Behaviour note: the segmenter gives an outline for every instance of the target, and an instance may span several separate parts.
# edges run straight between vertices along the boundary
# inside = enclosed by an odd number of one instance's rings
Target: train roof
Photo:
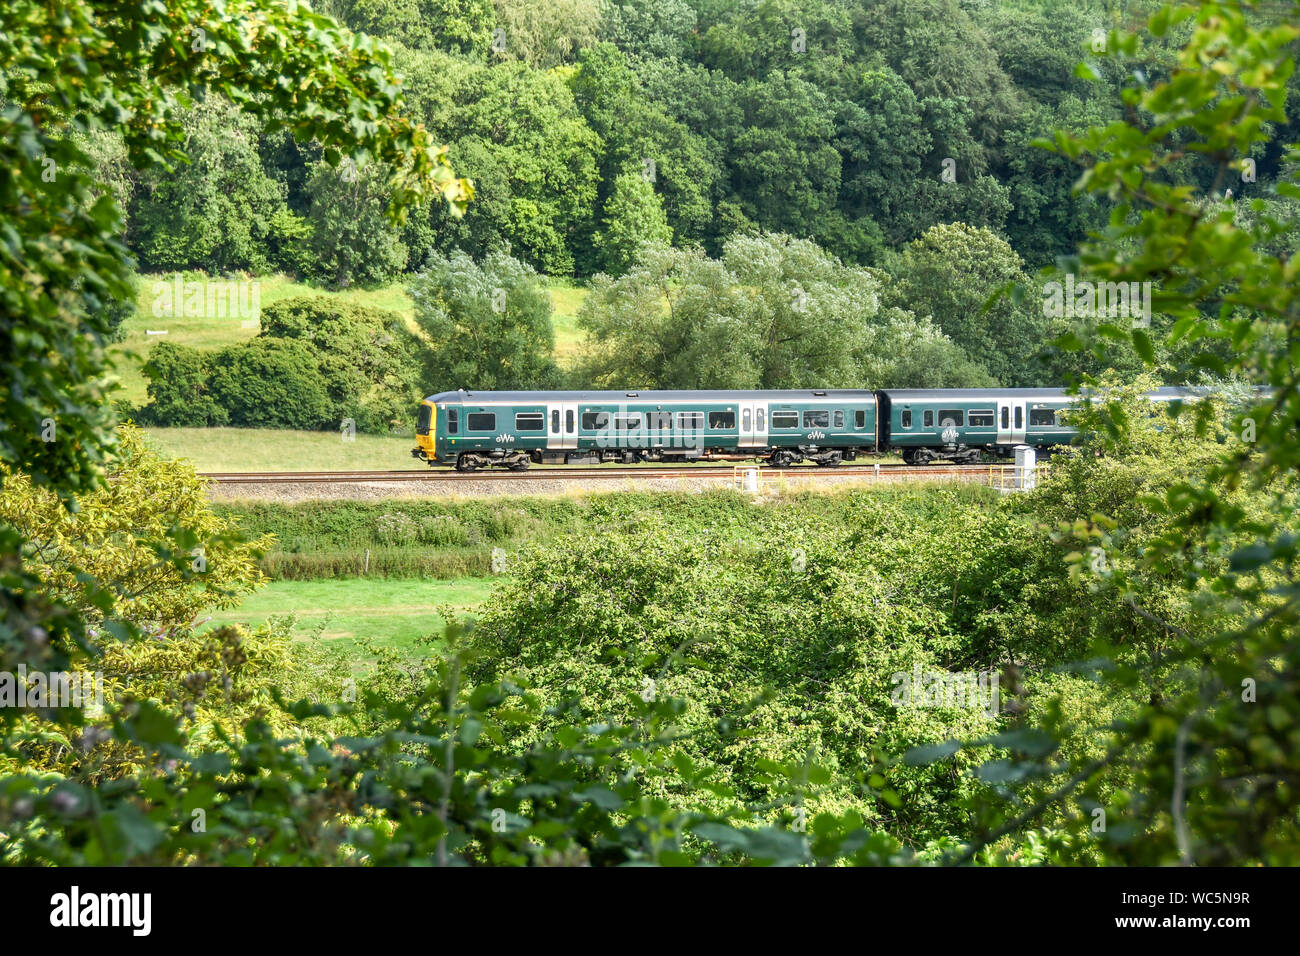
[[[783,400],[787,401],[832,398],[857,401],[874,400],[874,391],[865,389],[806,389],[802,390],[654,390],[602,391],[598,390],[568,391],[449,391],[430,396],[425,400],[438,403],[457,402],[503,402],[536,403],[571,401],[610,403],[625,402],[632,399],[648,402],[655,401],[688,401]]]
[[[848,401],[873,400],[876,391],[865,389],[729,390],[709,390],[662,390],[502,391],[447,391],[428,396],[425,400],[441,404],[452,402],[487,403],[537,403],[571,401],[576,402],[621,403],[633,398],[644,402],[663,401],[701,401],[720,402],[742,400],[767,400],[794,401],[818,399],[838,399]],[[1066,399],[1073,397],[1063,388],[1036,388],[895,389],[882,389],[892,401],[904,401],[1012,398],[1033,399]],[[1148,393],[1148,397],[1159,400],[1189,399],[1202,396],[1212,391],[1204,388],[1162,387]]]
[[[1033,387],[1029,388],[975,388],[953,389],[883,389],[892,401],[1013,398],[1032,399],[1069,399],[1075,397],[1065,389],[1057,388]],[[1162,387],[1146,393],[1147,397],[1158,400],[1168,400],[1200,397],[1212,391],[1204,388]],[[1082,394],[1088,394],[1089,390],[1085,389]]]
[[[1069,398],[1068,393],[1064,389],[1056,388],[964,388],[962,389],[882,389],[894,401],[981,399],[991,399],[999,397],[1016,398]]]

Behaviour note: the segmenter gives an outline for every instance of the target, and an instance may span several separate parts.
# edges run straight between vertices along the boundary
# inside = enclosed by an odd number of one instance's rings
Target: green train
[[[1020,444],[1047,450],[1070,443],[1078,434],[1061,416],[1077,400],[1058,388],[1004,389],[669,391],[573,391],[445,392],[427,397],[419,407],[414,457],[432,464],[452,465],[465,472],[491,466],[523,471],[533,463],[569,463],[761,459],[776,467],[808,462],[828,468],[864,455],[899,452],[908,464],[921,465],[936,461],[974,462],[986,455],[1008,458]],[[1193,390],[1163,388],[1147,396],[1155,401],[1194,398]]]

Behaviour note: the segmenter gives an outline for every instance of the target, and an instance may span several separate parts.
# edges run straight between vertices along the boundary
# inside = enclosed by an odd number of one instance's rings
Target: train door
[[[577,449],[578,402],[554,402],[547,404],[548,427],[547,432],[547,449]]]
[[[738,407],[739,415],[739,448],[765,448],[768,443],[767,402],[741,402]]]
[[[1000,445],[1014,445],[1023,444],[1026,439],[1026,402],[1014,400],[998,400],[998,423],[996,443]]]

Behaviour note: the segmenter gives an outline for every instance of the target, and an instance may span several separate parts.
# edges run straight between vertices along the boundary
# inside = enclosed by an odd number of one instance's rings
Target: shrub
[[[228,425],[229,417],[225,409],[213,396],[209,388],[209,355],[192,347],[163,342],[153,348],[142,370],[149,382],[147,389],[150,403],[141,410],[140,418],[148,423],[163,426],[194,427]]]
[[[213,357],[210,387],[214,399],[228,414],[230,424],[238,426],[317,429],[333,426],[334,408],[318,372],[317,357],[311,348],[299,342],[259,337],[250,342],[221,350]]]
[[[294,341],[306,344],[314,352],[318,374],[332,405],[331,422],[352,418],[360,432],[385,432],[396,422],[401,427],[413,426],[412,416],[421,394],[423,344],[407,328],[404,319],[396,312],[374,309],[323,296],[299,296],[273,303],[262,310],[260,339]]]

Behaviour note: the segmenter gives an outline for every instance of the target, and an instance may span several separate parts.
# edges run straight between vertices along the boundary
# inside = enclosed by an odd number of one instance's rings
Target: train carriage
[[[878,449],[877,394],[867,390],[765,390],[757,391],[534,392],[447,392],[427,397],[420,407],[414,456],[430,463],[454,464],[463,471],[489,466],[524,469],[531,463],[590,461],[682,461],[762,457],[779,466],[807,460],[820,465],[832,465]]]
[[[1063,422],[1061,412],[1074,404],[1074,398],[1060,389],[1025,388],[1017,389],[941,389],[887,390],[879,392],[881,419],[889,424],[883,444],[899,451],[908,464],[924,464],[931,461],[976,462],[985,454],[1009,457],[1016,446],[1027,445],[1041,449],[1070,443],[1079,433]]]

